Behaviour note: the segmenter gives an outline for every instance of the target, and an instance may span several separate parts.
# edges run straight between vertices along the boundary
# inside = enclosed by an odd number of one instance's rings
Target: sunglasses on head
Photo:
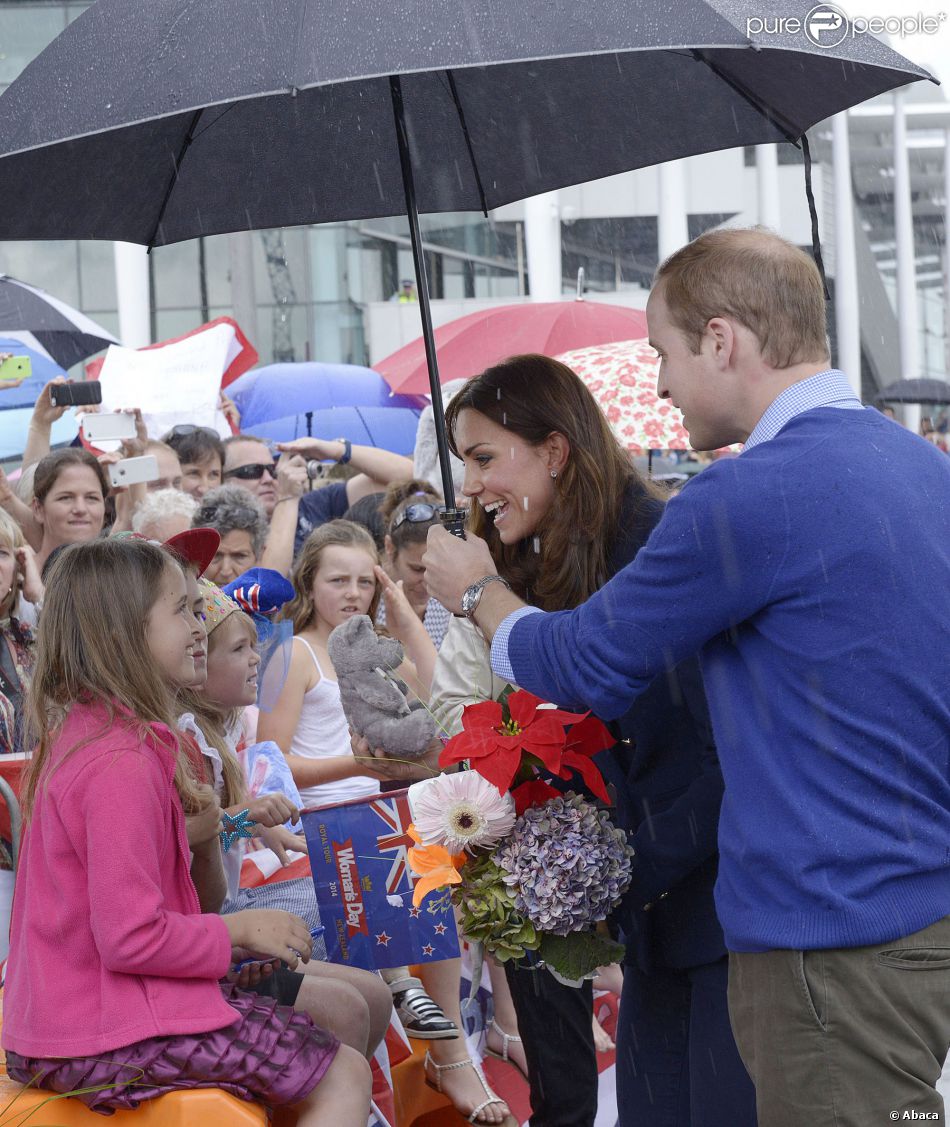
[[[190,424],[180,424],[173,427],[167,434],[166,439],[175,439],[188,437],[197,433],[203,433],[212,437],[220,441],[220,437],[217,431],[212,428]]]
[[[413,523],[419,523],[431,521],[439,514],[445,512],[447,508],[445,504],[435,504],[421,502],[408,505],[404,510],[394,521],[391,527],[393,531],[407,521]]]
[[[224,478],[237,478],[241,480],[261,480],[266,470],[273,480],[277,479],[277,466],[269,463],[251,463],[224,472]]]

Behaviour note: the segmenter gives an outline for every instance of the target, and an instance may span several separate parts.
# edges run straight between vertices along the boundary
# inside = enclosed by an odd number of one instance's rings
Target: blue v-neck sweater
[[[726,788],[721,815],[717,907],[730,950],[849,947],[888,941],[921,929],[950,912],[950,458],[873,410],[817,408],[795,417],[773,439],[704,471],[675,498],[637,558],[577,611],[522,617],[512,628],[507,650],[518,685],[564,706],[589,707],[604,719],[619,717],[658,673],[699,651]]]

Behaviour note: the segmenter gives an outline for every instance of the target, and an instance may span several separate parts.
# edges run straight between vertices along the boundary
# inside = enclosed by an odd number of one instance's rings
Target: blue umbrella
[[[29,357],[32,364],[32,375],[20,386],[5,388],[0,382],[0,458],[4,459],[16,457],[23,451],[34,404],[44,385],[54,378],[66,375],[65,371],[53,360],[16,339],[0,337],[0,352]],[[71,412],[54,424],[51,438],[54,445],[69,441],[78,432],[75,418]]]
[[[306,362],[275,364],[247,372],[228,387],[227,392],[241,411],[243,431],[297,413],[352,406],[383,408],[422,408],[426,401],[418,397],[393,395],[387,383],[378,373],[370,369],[351,365]]]
[[[40,392],[45,384],[56,377],[63,377],[67,374],[56,362],[17,339],[0,336],[0,352],[30,358],[32,366],[32,374],[23,384],[14,388],[4,388],[0,382],[0,411],[8,411],[28,406],[32,408]]]
[[[311,420],[303,413],[245,427],[242,420],[242,432],[281,442],[311,435],[316,438],[327,439],[346,437],[355,445],[367,445],[409,456],[413,453],[420,408],[408,407],[374,407],[342,406],[313,411]]]

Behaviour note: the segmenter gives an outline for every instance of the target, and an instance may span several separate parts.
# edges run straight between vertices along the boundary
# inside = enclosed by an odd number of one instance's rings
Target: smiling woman
[[[37,464],[34,480],[33,514],[43,530],[41,547],[37,555],[39,569],[57,547],[93,540],[102,532],[105,516],[105,501],[109,488],[104,472],[95,457],[85,450],[70,448],[50,453]]]

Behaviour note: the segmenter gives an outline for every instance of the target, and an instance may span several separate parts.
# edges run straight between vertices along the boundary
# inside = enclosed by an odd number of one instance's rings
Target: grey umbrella
[[[41,289],[0,273],[0,335],[16,335],[30,346],[38,346],[63,368],[67,368],[118,342],[113,335],[80,312]]]
[[[950,382],[933,378],[917,378],[897,381],[880,390],[875,399],[879,402],[920,404],[923,405],[935,405],[950,404]]]
[[[754,5],[722,0],[436,0],[99,0],[60,35],[0,98],[0,238],[110,238],[156,246],[211,233],[409,213],[440,453],[447,447],[417,213],[492,208],[539,192],[693,154],[741,145],[802,140],[807,127],[841,110],[928,74],[868,36],[844,36],[836,47],[822,44],[827,32],[803,19],[801,0],[760,0]],[[777,31],[776,17],[797,17],[801,32]],[[451,509],[454,493],[445,455],[442,482]],[[746,27],[752,6],[764,29]]]

